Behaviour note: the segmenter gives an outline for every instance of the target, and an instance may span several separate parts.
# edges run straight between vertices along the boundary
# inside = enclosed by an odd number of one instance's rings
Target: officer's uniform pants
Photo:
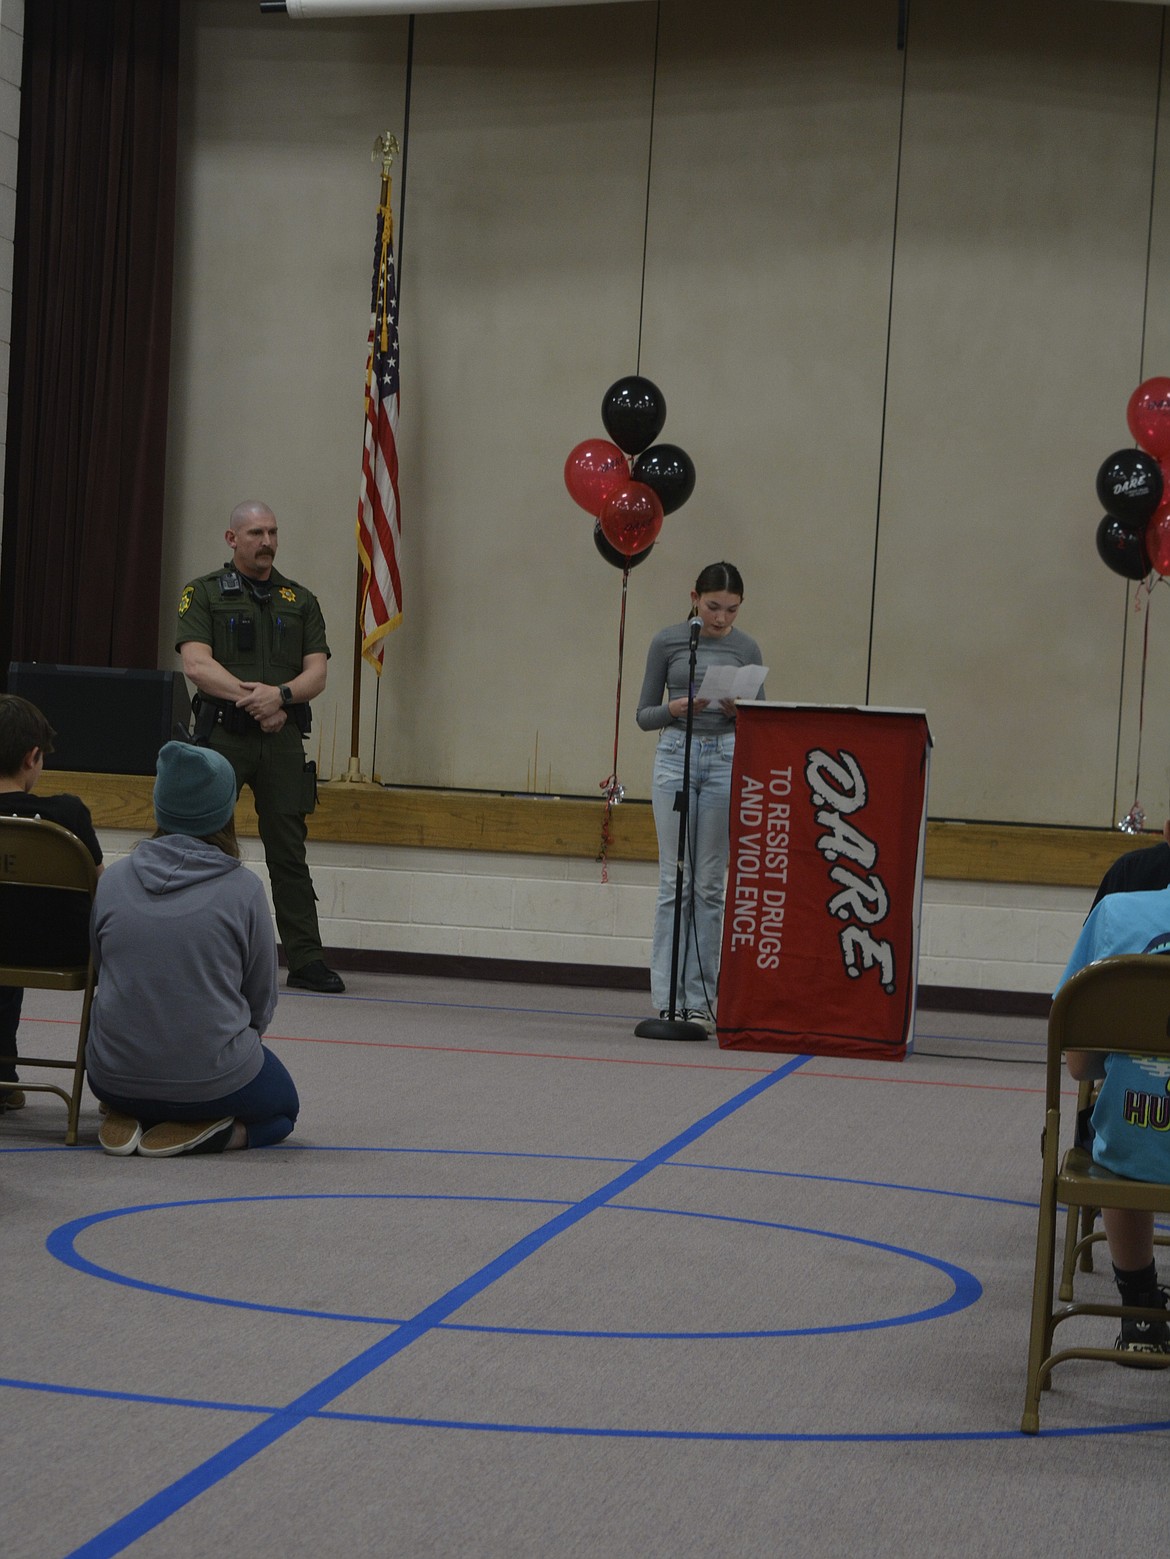
[[[237,794],[245,784],[252,789],[269,874],[278,930],[290,971],[322,957],[315,893],[306,860],[305,787],[305,761],[300,731],[289,721],[281,731],[271,736],[256,730],[241,734],[228,733],[218,726],[211,732],[210,745],[230,760],[237,776]]]

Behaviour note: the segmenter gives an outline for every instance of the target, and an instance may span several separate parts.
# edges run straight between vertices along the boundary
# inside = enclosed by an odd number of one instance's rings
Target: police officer
[[[225,755],[236,770],[237,790],[246,784],[252,788],[271,885],[277,923],[288,966],[287,985],[324,993],[340,993],[345,987],[339,975],[324,964],[313,886],[306,861],[306,815],[315,809],[316,767],[305,760],[302,742],[310,727],[309,703],[325,688],[329,653],[319,602],[307,589],[276,571],[277,522],[271,508],[251,500],[234,508],[225,537],[234,557],[222,567],[187,584],[179,601],[177,644],[185,674],[197,687],[195,737]]]

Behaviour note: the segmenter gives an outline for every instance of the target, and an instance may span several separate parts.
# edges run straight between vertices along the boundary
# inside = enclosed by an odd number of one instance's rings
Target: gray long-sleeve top
[[[685,718],[672,718],[668,706],[671,699],[685,696],[688,690],[689,656],[689,629],[687,621],[660,630],[651,641],[636,716],[639,727],[644,730],[660,730],[671,726],[685,730]],[[707,669],[712,664],[739,666],[763,663],[759,645],[748,635],[734,626],[724,637],[698,637],[696,661],[696,693]],[[694,712],[692,732],[704,736],[724,734],[734,729],[734,719],[725,715],[718,703]],[[762,700],[766,694],[762,685],[756,697]]]

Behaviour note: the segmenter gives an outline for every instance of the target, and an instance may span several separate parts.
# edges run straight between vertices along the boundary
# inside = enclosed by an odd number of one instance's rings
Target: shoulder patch
[[[192,603],[193,595],[193,587],[189,585],[184,588],[180,599],[178,609],[179,616],[184,616]]]

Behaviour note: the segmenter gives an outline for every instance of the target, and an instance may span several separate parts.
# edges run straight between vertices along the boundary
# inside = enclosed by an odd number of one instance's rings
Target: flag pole
[[[378,278],[380,270],[384,277],[385,252],[391,243],[392,227],[391,202],[391,167],[400,150],[398,139],[389,131],[384,131],[374,142],[370,161],[381,162],[381,183],[379,205],[379,230],[383,252],[381,261],[375,255],[375,283],[370,338],[366,369],[365,401],[367,420],[369,416],[372,376],[377,355],[375,333],[384,326],[379,316],[386,299],[380,293]],[[364,784],[370,782],[360,766],[361,670],[365,653],[364,620],[369,578],[367,564],[359,552],[356,572],[350,754],[346,773],[337,777],[341,783]]]

